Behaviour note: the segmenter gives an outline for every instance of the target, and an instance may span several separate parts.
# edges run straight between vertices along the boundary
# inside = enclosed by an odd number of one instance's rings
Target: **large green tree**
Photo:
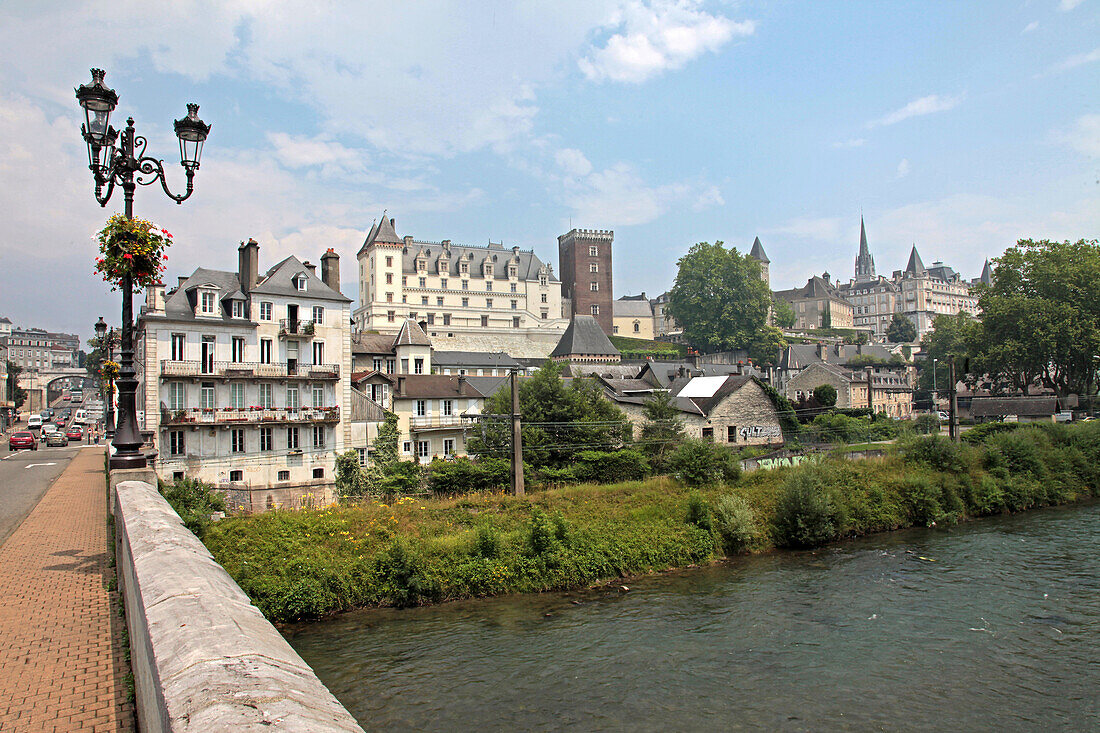
[[[668,470],[670,458],[685,438],[685,432],[680,412],[668,392],[656,392],[643,406],[645,421],[641,430],[640,440],[643,450],[650,456],[652,468],[659,474]]]
[[[916,340],[918,334],[916,327],[910,319],[898,313],[894,313],[886,332],[887,340],[892,343],[908,343]]]
[[[775,326],[781,329],[792,329],[796,321],[796,315],[790,304],[786,301],[780,298],[773,298],[772,309],[772,321]]]
[[[949,361],[952,356],[956,359],[956,378],[962,380],[967,378],[964,367],[972,356],[972,347],[976,333],[981,325],[968,314],[961,311],[954,315],[937,315],[933,321],[933,331],[925,335],[921,342],[921,350],[924,358],[918,380],[919,390],[931,391],[935,388],[945,393],[949,387]]]
[[[741,254],[734,248],[726,249],[720,240],[712,244],[704,242],[696,244],[679,261],[675,283],[669,293],[668,312],[683,328],[684,339],[703,352],[743,349],[762,355],[768,354],[778,344],[785,344],[778,329],[768,324],[768,312],[772,302],[770,290],[762,278],[758,262],[750,256]]]
[[[1100,248],[1096,240],[1071,242],[1038,241],[1021,240],[995,261],[992,286],[979,288],[981,327],[974,335],[972,345],[977,367],[1002,385],[1026,390],[1035,380],[1061,394],[1094,392],[1096,387],[1097,356],[1100,352]]]
[[[577,452],[585,450],[613,450],[631,442],[632,428],[627,416],[603,394],[602,390],[593,380],[574,378],[567,386],[561,377],[562,365],[547,361],[533,376],[519,383],[519,397],[525,462],[538,466],[562,467],[569,464]],[[468,442],[469,453],[479,456],[505,458],[511,456],[511,392],[506,384],[486,400],[483,410],[484,415]]]

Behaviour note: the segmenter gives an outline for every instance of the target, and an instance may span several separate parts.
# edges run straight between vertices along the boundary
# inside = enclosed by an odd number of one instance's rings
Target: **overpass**
[[[48,406],[49,390],[57,385],[58,390],[62,384],[71,388],[78,386],[85,389],[95,389],[96,381],[90,377],[85,369],[77,367],[53,367],[35,370],[26,370],[21,373],[18,380],[18,385],[27,392],[27,399],[21,411],[32,413],[38,412]]]

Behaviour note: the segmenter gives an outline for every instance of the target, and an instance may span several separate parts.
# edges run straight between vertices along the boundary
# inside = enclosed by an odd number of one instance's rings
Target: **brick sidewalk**
[[[118,593],[107,589],[115,570],[108,566],[106,519],[107,513],[102,449],[86,448],[81,450],[23,523],[0,549],[0,694],[0,731],[133,731],[133,712],[124,678],[129,669],[119,644],[125,621],[118,615]]]

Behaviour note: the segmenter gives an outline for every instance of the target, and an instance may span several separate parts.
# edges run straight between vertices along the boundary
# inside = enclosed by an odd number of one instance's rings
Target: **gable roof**
[[[400,245],[404,241],[396,234],[395,227],[395,219],[386,217],[386,212],[384,211],[379,221],[374,223],[366,236],[358,254],[362,254],[367,247],[373,244],[387,244]]]
[[[845,364],[859,356],[869,356],[887,363],[893,356],[890,351],[879,343],[862,345],[842,344],[791,344],[781,353],[778,368],[782,370],[799,370],[815,363]]]
[[[274,295],[351,303],[351,300],[338,291],[331,288],[312,272],[296,257],[291,255],[269,269],[257,285],[250,290],[252,294]],[[306,291],[300,291],[295,285],[293,281],[296,276],[305,276],[306,282]],[[232,274],[235,279],[237,274]]]
[[[641,299],[634,297],[625,296],[612,302],[613,310],[613,317],[624,317],[651,318],[653,314],[652,307],[648,299]]]
[[[445,351],[433,351],[432,358],[432,366],[447,367],[462,367],[519,368],[521,364],[507,354],[502,352]]]
[[[417,322],[411,319],[406,319],[403,323],[394,341],[394,346],[414,345],[419,346],[431,346],[431,341]]]
[[[354,332],[351,338],[352,354],[386,354],[393,353],[395,337],[391,335],[360,332]]]
[[[749,254],[753,258],[763,263],[771,263],[765,252],[758,236],[755,239]]]
[[[620,356],[620,352],[612,344],[594,317],[586,315],[576,315],[572,320],[560,340],[551,353],[550,357],[564,357],[575,355]]]
[[[755,377],[748,375],[740,375],[733,374],[723,377],[696,377],[681,384],[673,393],[675,397],[689,400],[696,405],[702,414],[707,415],[727,396],[737,391],[750,382],[756,381]]]

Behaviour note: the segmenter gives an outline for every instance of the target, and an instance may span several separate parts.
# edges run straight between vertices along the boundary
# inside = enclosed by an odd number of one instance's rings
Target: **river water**
[[[812,553],[783,553],[740,559],[719,566],[626,581],[630,589],[506,597],[402,611],[380,610],[353,612],[328,621],[286,629],[287,638],[365,728],[452,730],[821,730],[825,729],[1100,730],[1100,503],[981,521],[945,530],[911,530],[852,541]]]

